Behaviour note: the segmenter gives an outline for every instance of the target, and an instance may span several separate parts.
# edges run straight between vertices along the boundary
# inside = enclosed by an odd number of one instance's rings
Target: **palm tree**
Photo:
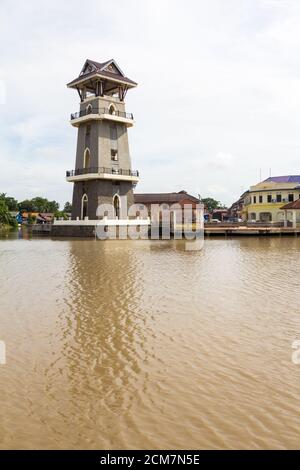
[[[4,199],[2,198],[0,198],[0,224],[5,225],[11,225],[11,226],[15,225],[15,222],[9,211]]]

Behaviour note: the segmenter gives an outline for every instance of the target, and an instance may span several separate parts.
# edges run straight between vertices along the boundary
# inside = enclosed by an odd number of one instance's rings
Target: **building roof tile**
[[[285,176],[276,176],[267,178],[264,182],[284,183],[296,183],[300,184],[300,175],[289,175]]]
[[[282,210],[299,209],[300,211],[300,199],[297,200],[293,202],[291,202],[285,205],[280,208]]]
[[[195,203],[200,203],[199,199],[183,191],[176,193],[177,192],[169,193],[134,193],[134,199],[135,203],[145,204],[149,204],[153,203],[154,204],[167,203],[171,204],[188,200]]]

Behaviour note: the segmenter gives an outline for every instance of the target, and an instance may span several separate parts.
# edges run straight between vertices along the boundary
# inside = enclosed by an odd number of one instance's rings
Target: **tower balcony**
[[[88,121],[95,120],[101,121],[102,120],[107,120],[126,124],[127,127],[131,127],[134,125],[134,121],[133,114],[120,111],[116,110],[112,112],[107,108],[96,108],[88,107],[88,108],[76,113],[71,114],[70,122],[72,126],[77,127],[81,124]]]
[[[139,180],[139,171],[135,170],[117,169],[101,167],[92,167],[90,168],[83,168],[74,170],[70,170],[66,172],[66,180],[69,182],[73,182],[89,180],[106,180],[125,181],[129,181],[136,184]]]

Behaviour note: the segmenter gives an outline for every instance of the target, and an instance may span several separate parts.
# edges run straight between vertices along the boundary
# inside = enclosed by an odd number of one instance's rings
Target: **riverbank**
[[[6,224],[0,224],[0,232],[4,232],[3,233],[11,231],[17,229],[15,228],[17,227]]]
[[[204,234],[205,238],[216,237],[222,238],[239,237],[292,237],[296,237],[300,236],[300,227],[295,228],[289,227],[267,226],[253,226],[226,224],[211,225],[207,224],[204,229]],[[19,238],[29,238],[33,237],[54,238],[66,239],[95,238],[95,228],[92,226],[89,227],[90,231],[65,231],[61,229],[64,227],[59,227],[59,231],[53,231],[53,224],[35,224],[28,226],[24,226],[17,228],[6,226],[0,227],[0,235],[5,237],[9,234],[13,234],[15,232]],[[174,238],[174,233],[171,232],[171,238]],[[149,232],[149,239],[151,239],[151,235]]]
[[[235,236],[300,236],[300,226],[296,227],[297,228],[271,225],[252,225],[226,224],[220,224],[216,225],[208,224],[204,226],[204,234],[206,237],[221,236],[226,237]],[[37,224],[32,226],[33,235],[45,235],[62,238],[66,237],[67,238],[95,238],[95,226],[91,225],[87,226],[80,226],[82,225],[68,227],[63,225],[57,226],[49,224]],[[174,238],[174,231],[171,230],[171,238]],[[182,226],[181,228],[185,234],[188,232]],[[151,238],[150,229],[149,230],[149,238]]]
[[[300,236],[300,227],[295,228],[289,227],[262,226],[261,226],[210,226],[205,228],[204,232],[206,236],[270,236]]]

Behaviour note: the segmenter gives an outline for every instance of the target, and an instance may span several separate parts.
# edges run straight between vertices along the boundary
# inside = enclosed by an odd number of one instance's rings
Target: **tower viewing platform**
[[[130,170],[99,167],[92,168],[83,168],[72,170],[66,171],[66,177],[67,181],[72,182],[79,181],[83,181],[91,179],[103,179],[121,181],[130,181],[136,184],[139,180],[139,170]]]
[[[75,127],[79,127],[80,124],[94,120],[97,121],[106,120],[114,122],[124,123],[127,127],[131,127],[134,125],[134,121],[133,114],[122,111],[117,110],[113,107],[107,108],[98,108],[90,105],[78,112],[71,114],[70,123]]]

